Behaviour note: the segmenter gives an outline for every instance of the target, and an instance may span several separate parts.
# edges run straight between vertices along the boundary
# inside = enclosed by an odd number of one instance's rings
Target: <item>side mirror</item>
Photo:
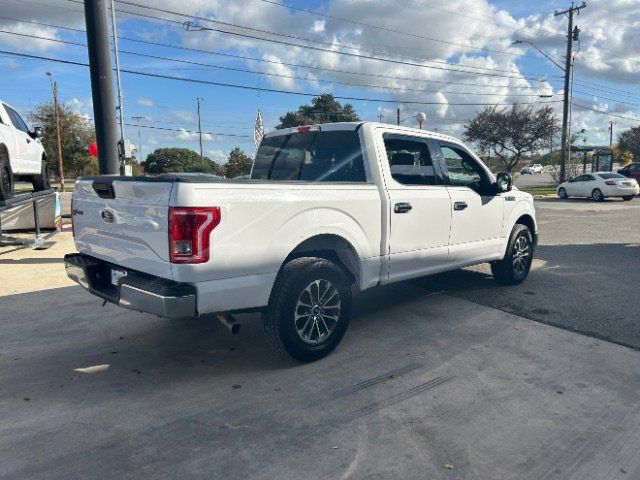
[[[508,192],[512,190],[513,180],[511,174],[505,172],[501,172],[497,174],[495,185],[496,189],[498,193]]]
[[[40,139],[44,137],[44,129],[40,126],[35,126],[33,130],[33,137],[37,139]]]

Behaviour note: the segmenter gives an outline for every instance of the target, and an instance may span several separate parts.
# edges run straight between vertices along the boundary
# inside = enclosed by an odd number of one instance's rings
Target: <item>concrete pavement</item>
[[[33,263],[17,263],[19,251],[0,256],[3,272],[7,265],[22,265],[11,276],[35,278],[34,270],[48,276],[47,282],[17,287],[0,287],[0,478],[150,478],[363,479],[367,478],[474,479],[627,479],[640,477],[640,404],[638,397],[640,352],[536,322],[491,307],[443,293],[439,289],[403,283],[366,292],[357,300],[351,328],[334,355],[308,366],[278,357],[265,345],[258,316],[245,314],[241,334],[235,337],[213,320],[168,321],[107,305],[75,286],[66,286],[61,263],[43,261],[52,251],[31,252]],[[553,269],[538,268],[523,286],[501,292],[512,297],[535,298],[518,290],[536,290],[534,275],[552,275]],[[72,249],[69,232],[59,236],[60,249]],[[539,207],[542,222],[554,214]],[[460,271],[460,279],[475,272]],[[554,243],[543,236],[545,246]]]

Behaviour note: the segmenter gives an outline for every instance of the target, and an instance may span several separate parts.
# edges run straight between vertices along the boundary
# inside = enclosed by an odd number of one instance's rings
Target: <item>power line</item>
[[[311,97],[318,97],[318,93],[294,91],[279,89],[258,87],[246,85],[197,79],[145,72],[128,69],[121,69],[122,73],[154,78],[209,85],[214,86],[246,90],[293,95]],[[333,97],[341,100],[364,101],[379,103],[389,103],[394,104],[399,103],[419,105],[438,105],[461,106],[489,106],[496,105],[500,106],[511,105],[511,103],[453,102],[429,102],[416,100],[402,99],[385,99],[337,95]],[[88,67],[87,63],[42,56],[12,51],[0,50],[0,54],[6,54],[18,57],[55,62],[72,65]],[[543,104],[556,103],[561,102],[558,100],[550,101],[526,102],[521,102],[521,104]]]
[[[449,41],[394,29],[386,27],[334,15],[317,12],[310,9],[288,5],[272,0],[258,0],[265,3],[276,6],[285,8],[291,10],[304,12],[313,15],[352,24],[358,26],[376,29],[387,32],[431,41],[450,45],[459,46],[475,50],[491,52],[515,56],[519,56],[519,53],[480,47],[468,44]],[[452,12],[458,15],[465,16],[459,12]],[[421,7],[425,7],[423,4]]]
[[[489,73],[440,67],[418,63],[357,53],[346,52],[319,47],[311,45],[305,45],[276,39],[259,37],[245,33],[233,32],[217,28],[207,27],[200,27],[204,30],[212,31],[224,34],[266,42],[301,48],[357,58],[371,60],[416,67],[479,75],[484,75],[508,78],[522,78],[523,75],[533,76],[538,74],[503,75],[495,73]],[[209,19],[204,17],[192,16],[178,12],[139,4],[123,0],[118,0],[118,3],[122,3],[144,9],[156,11],[185,18],[194,19],[216,24],[221,24],[253,31],[264,32],[269,34],[278,36],[291,37],[290,35],[271,32],[235,24]],[[176,24],[181,22],[161,17],[116,9],[116,11],[163,21]],[[492,71],[497,71],[510,72],[510,70],[503,70],[484,67],[479,67],[460,65],[463,68],[471,68]],[[422,59],[428,62],[440,63],[434,60]],[[451,66],[457,65],[446,62],[441,62]],[[81,0],[66,0],[77,3]]]
[[[620,118],[640,122],[640,117],[636,116],[630,116],[602,111],[597,109],[592,106],[588,106],[582,105],[578,103],[572,102],[572,105],[579,108],[592,111],[597,113],[611,117]],[[576,97],[574,97],[574,100],[578,100],[584,102],[589,102],[587,100]]]
[[[383,85],[374,85],[363,83],[347,82],[332,80],[328,80],[332,83],[341,85],[367,88],[400,91],[404,91],[426,93],[437,93],[459,95],[493,96],[516,97],[539,97],[540,93],[519,93],[479,92],[461,92],[453,91],[431,90],[403,87],[391,87]],[[175,62],[211,68],[276,77],[309,81],[309,78],[300,76],[280,74],[233,67],[224,66],[187,60],[149,54],[124,50],[120,50],[119,53],[124,54],[159,60]],[[42,40],[71,45],[76,46],[86,47],[86,44],[47,37],[42,36],[9,31],[0,29],[1,33]],[[166,67],[151,67],[164,69]]]
[[[181,128],[180,129],[165,127],[161,127],[149,125],[136,124],[128,123],[124,124],[128,126],[137,127],[155,130],[170,131],[197,134],[200,132]],[[206,132],[202,132],[203,135],[222,136],[226,137],[247,138],[251,138],[251,135],[234,134],[226,133]]]
[[[214,51],[200,48],[188,47],[165,43],[149,41],[122,36],[118,39],[147,45],[158,46],[185,51],[201,53],[231,58],[292,67],[334,73],[398,80],[417,82],[471,86],[476,86],[498,88],[525,89],[539,89],[539,86],[531,86],[496,84],[474,83],[443,80],[419,79],[401,76],[378,74],[373,74],[348,70],[338,69],[270,60],[261,58]],[[17,19],[10,17],[0,16],[0,18],[54,28],[64,29],[80,33],[85,33],[84,30],[47,23],[28,20]],[[514,77],[523,80],[526,76]]]

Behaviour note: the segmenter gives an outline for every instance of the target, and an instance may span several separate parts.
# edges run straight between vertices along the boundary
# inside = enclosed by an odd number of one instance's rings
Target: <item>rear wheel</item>
[[[13,177],[10,164],[8,155],[3,148],[0,152],[0,200],[4,200],[12,197],[14,185],[13,184]]]
[[[329,260],[313,257],[303,257],[288,262],[278,276],[266,311],[263,316],[265,336],[270,344],[279,352],[305,362],[315,361],[328,355],[338,345],[345,333],[349,324],[351,307],[351,283],[341,268]]]
[[[505,255],[502,260],[490,263],[493,276],[498,283],[510,285],[516,285],[522,283],[528,275],[532,262],[534,249],[532,233],[527,226],[520,224],[516,224],[513,228]]]
[[[561,188],[558,190],[558,194],[559,198],[563,199],[567,199],[568,197],[567,193],[565,188]]]
[[[49,170],[47,163],[43,158],[41,168],[41,175],[33,175],[32,183],[34,191],[41,191],[50,189],[51,187],[50,183]]]
[[[622,197],[624,201],[631,201],[634,197],[631,195],[627,195],[629,196],[624,196]]]
[[[591,198],[595,201],[601,202],[604,201],[605,198],[603,194],[600,189],[597,188],[593,190],[591,194]]]

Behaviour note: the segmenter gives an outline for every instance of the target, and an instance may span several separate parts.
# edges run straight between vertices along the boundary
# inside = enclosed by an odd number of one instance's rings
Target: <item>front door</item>
[[[445,269],[448,258],[448,247],[451,213],[451,201],[440,171],[433,161],[429,146],[429,140],[423,137],[391,133],[384,133],[380,140],[385,148],[378,150],[387,153],[380,160],[388,197],[387,203],[389,259],[388,281],[395,281],[419,276]]]
[[[449,263],[453,266],[480,262],[496,258],[500,253],[505,195],[495,194],[491,175],[485,166],[461,145],[439,141],[437,143],[440,149],[441,163],[446,170],[445,177],[452,204],[452,213],[449,255]]]

